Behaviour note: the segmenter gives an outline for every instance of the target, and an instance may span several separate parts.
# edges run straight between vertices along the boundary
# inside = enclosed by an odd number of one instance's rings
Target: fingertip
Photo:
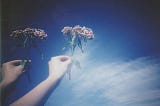
[[[31,60],[23,60],[21,61],[27,62],[31,62]]]
[[[28,60],[28,62],[31,62],[31,60]]]

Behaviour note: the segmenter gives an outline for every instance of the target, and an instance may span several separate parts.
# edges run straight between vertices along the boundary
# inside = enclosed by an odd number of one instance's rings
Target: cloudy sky
[[[95,57],[98,58],[94,53],[95,52],[91,50],[90,52],[87,52],[82,55],[76,55],[75,54],[74,59],[78,59],[81,64],[81,69],[78,68],[74,66],[72,69],[71,80],[68,79],[68,75],[65,76],[62,82],[58,88],[54,91],[49,99],[46,104],[46,106],[56,105],[59,106],[76,106],[74,105],[83,106],[98,106],[96,105],[103,106],[107,106],[105,105],[112,106],[148,106],[159,106],[160,104],[160,86],[159,82],[160,78],[160,64],[159,59],[151,57],[142,57],[131,60],[127,60],[127,61],[122,59],[110,62],[96,61]],[[103,57],[106,58],[106,56]]]

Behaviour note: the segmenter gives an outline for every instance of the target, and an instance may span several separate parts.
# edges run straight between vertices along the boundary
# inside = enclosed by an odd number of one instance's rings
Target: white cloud
[[[73,67],[72,72],[72,79],[68,81],[67,77],[65,78],[57,89],[49,99],[48,104],[51,103],[52,105],[61,106],[160,106],[160,86],[159,82],[160,78],[160,63],[158,59],[148,57],[138,58],[133,60],[127,61],[123,60],[109,63],[110,62],[99,61],[95,61],[93,54],[92,54],[87,52],[82,55],[75,53],[74,58],[76,58],[81,63],[82,69],[77,69],[77,67]],[[56,102],[60,100],[58,99],[65,99],[61,102],[58,103]]]
[[[102,99],[99,101],[103,102],[102,106],[104,105],[115,106],[126,106],[124,105],[131,106],[153,106],[154,103],[160,106],[160,102],[157,101],[160,100],[160,89],[157,87],[160,87],[159,81],[160,77],[160,64],[150,60],[149,58],[140,58],[135,60],[129,61],[125,61],[109,63],[97,63],[93,65],[88,65],[85,67],[91,67],[81,71],[83,71],[79,77],[76,77],[72,83],[73,84],[71,87],[73,94],[75,97],[77,101],[82,100],[89,97],[94,100],[98,101],[98,99]],[[83,102],[91,102],[89,101],[80,101]],[[95,102],[93,101],[92,105]],[[76,105],[76,101],[74,101],[75,103]]]

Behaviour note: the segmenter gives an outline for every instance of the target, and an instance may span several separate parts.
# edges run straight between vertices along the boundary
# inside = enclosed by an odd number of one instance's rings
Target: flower
[[[33,38],[37,38],[44,39],[48,36],[47,35],[44,31],[45,30],[40,29],[26,28],[23,30],[16,30],[12,32],[10,36],[14,38],[26,38],[24,37]]]
[[[84,27],[86,26],[81,27],[80,25],[76,25],[76,26],[72,28],[74,29],[72,29],[74,33],[75,33],[80,37],[84,37],[89,39],[89,40],[94,38],[94,35],[92,29],[90,28]]]
[[[71,27],[65,26],[67,27],[64,27],[61,31],[64,35],[68,35],[72,30],[72,27]]]
[[[94,38],[94,35],[92,29],[88,28],[84,28],[82,34],[84,36],[89,39],[89,40]]]
[[[73,28],[68,26],[64,27],[61,32],[65,35],[69,35],[70,34],[71,36],[75,36],[82,37],[90,39],[88,40],[94,39],[94,34],[91,28],[88,28],[84,26],[82,27],[79,25],[74,26]]]
[[[76,46],[78,46],[81,50],[83,54],[83,42],[85,42],[86,44],[87,40],[90,40],[94,38],[94,34],[91,28],[88,28],[84,26],[82,27],[79,25],[75,25],[77,26],[71,27],[67,26],[62,29],[61,31],[65,37],[68,37],[68,39],[67,39],[69,43],[68,42],[68,46],[70,46],[72,52],[72,56],[73,54]]]

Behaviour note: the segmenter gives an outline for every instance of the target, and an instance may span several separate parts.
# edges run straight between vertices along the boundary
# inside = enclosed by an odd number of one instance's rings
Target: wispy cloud
[[[59,92],[53,96],[52,95],[50,99],[53,97],[55,100],[56,96],[56,95],[60,95],[64,97],[68,97],[68,99],[63,101],[60,106],[108,106],[159,106],[160,104],[160,86],[159,82],[160,78],[160,62],[156,61],[159,59],[156,59],[148,57],[138,58],[133,60],[127,61],[123,61],[123,60],[110,63],[103,62],[97,61],[96,62],[91,59],[92,58],[89,52],[82,55],[75,55],[74,59],[75,58],[77,58],[80,62],[82,66],[82,69],[80,70],[75,67],[72,70],[72,80],[64,80],[61,84],[59,88]],[[65,94],[63,90],[67,87],[66,86],[68,87],[67,92]]]
[[[91,99],[102,102],[104,106],[105,105],[114,106],[112,105],[119,106],[126,106],[124,105],[131,106],[139,106],[137,105],[144,106],[153,106],[154,103],[158,105],[160,105],[160,93],[160,84],[158,83],[160,78],[160,64],[153,61],[148,58],[140,58],[130,61],[125,61],[109,63],[97,63],[93,65],[87,66],[89,65],[85,66],[90,68],[86,70],[81,70],[84,72],[78,77],[73,81],[72,90],[74,94],[78,101],[84,99],[82,98],[87,98],[88,94],[89,95]],[[87,101],[81,101],[84,102],[89,102]]]

